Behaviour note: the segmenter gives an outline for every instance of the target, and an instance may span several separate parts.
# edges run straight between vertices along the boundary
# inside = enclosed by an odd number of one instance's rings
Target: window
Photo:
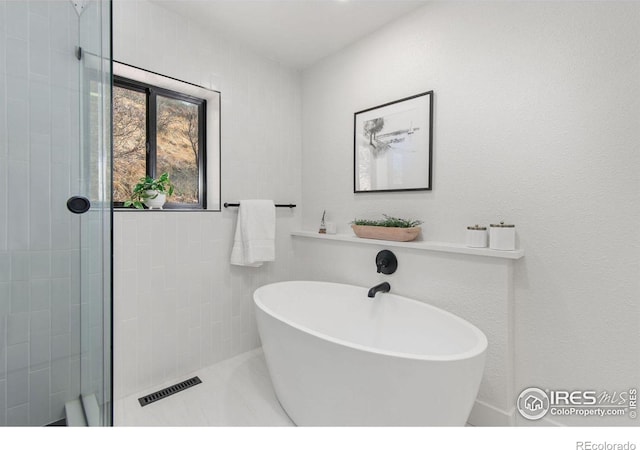
[[[221,211],[220,195],[221,97],[220,92],[119,62],[113,61],[114,80],[113,93],[113,142],[114,152],[113,171],[114,207],[123,206],[123,202],[129,198],[133,188],[140,178],[146,175],[158,177],[164,172],[169,173],[176,189],[163,208],[177,210],[196,210]]]
[[[117,207],[129,198],[133,188],[140,178],[146,175],[155,178],[167,171],[175,187],[174,195],[167,201],[166,208],[206,209],[206,185],[205,181],[206,169],[205,155],[206,139],[206,100],[122,77],[115,77],[113,90],[114,108],[113,127],[114,149],[114,202]]]

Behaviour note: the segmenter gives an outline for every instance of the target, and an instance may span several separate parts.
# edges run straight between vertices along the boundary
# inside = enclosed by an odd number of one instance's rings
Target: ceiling
[[[203,26],[214,30],[226,38],[241,42],[258,53],[294,68],[303,69],[363,37],[390,22],[427,3],[426,0],[232,0],[152,0],[151,1]]]

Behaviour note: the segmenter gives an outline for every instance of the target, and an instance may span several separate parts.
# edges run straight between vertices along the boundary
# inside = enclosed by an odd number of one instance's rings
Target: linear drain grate
[[[153,393],[137,399],[142,407],[146,406],[152,403],[189,388],[201,383],[203,382],[196,376]]]

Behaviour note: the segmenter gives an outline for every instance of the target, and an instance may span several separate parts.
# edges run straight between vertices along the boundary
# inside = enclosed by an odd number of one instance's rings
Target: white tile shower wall
[[[526,387],[623,390],[637,384],[640,371],[640,344],[637,338],[640,290],[639,178],[640,104],[640,3],[625,2],[434,2],[303,71],[303,228],[313,231],[324,208],[342,232],[350,232],[347,223],[355,217],[375,217],[383,213],[422,218],[425,240],[463,242],[466,225],[504,220],[515,223],[527,256],[514,265],[515,293],[514,316],[516,393]],[[352,194],[353,112],[431,89],[435,91],[434,148],[434,190],[428,193]],[[490,337],[504,318],[486,314],[497,306],[490,297],[493,285],[468,284],[472,265],[458,274],[442,273],[435,256],[418,257],[409,251],[402,251],[396,290],[456,311],[488,331],[491,347],[505,347],[504,336]],[[309,259],[308,252],[321,244],[305,243],[306,248],[295,256],[301,275],[352,281],[363,286],[373,281],[360,269],[351,276],[349,266],[365,265],[374,272],[372,255],[342,244]],[[499,409],[515,406],[515,398],[505,391],[494,392],[483,385],[482,400]],[[629,418],[586,418],[562,417],[562,423],[577,425],[631,425]],[[447,294],[445,287],[459,277],[461,285],[452,290],[458,295]],[[442,257],[451,271],[458,267]]]
[[[236,207],[220,212],[118,211],[115,215],[115,306],[114,315],[115,395],[117,399],[253,348],[259,345],[252,304],[252,291],[269,282],[290,278],[291,244],[289,232],[299,226],[297,210],[277,209],[277,261],[258,268],[231,267],[229,260],[237,214]],[[222,107],[222,202],[253,198],[270,198],[276,201],[298,203],[300,199],[301,134],[300,73],[257,55],[154,4],[144,1],[116,1],[114,5],[114,59],[129,64],[221,91]]]
[[[78,180],[78,121],[70,119],[78,103],[78,63],[73,56],[78,34],[78,18],[70,2],[30,2],[0,1],[0,425],[42,425],[64,418],[64,402],[79,396],[79,329],[72,329],[79,312],[73,306],[72,273],[77,273],[79,241],[70,237],[78,235],[78,219],[71,217],[64,205],[71,192],[71,180]]]

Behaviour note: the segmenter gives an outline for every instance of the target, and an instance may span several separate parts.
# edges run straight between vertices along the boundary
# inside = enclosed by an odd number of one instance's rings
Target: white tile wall
[[[80,370],[72,350],[79,351],[79,334],[71,332],[73,312],[70,307],[72,276],[72,260],[78,261],[78,240],[70,237],[79,235],[77,221],[71,218],[63,205],[70,194],[72,155],[77,153],[78,119],[72,117],[72,108],[77,108],[77,84],[78,63],[73,56],[77,33],[77,16],[70,2],[62,1],[50,2],[0,1],[0,425],[43,425],[62,418],[64,402],[79,395],[79,376],[71,373]]]
[[[119,399],[253,348],[259,345],[252,305],[252,291],[260,285],[290,277],[291,230],[297,227],[299,211],[277,209],[277,260],[260,268],[231,267],[229,261],[237,210],[232,208],[221,212],[120,211],[115,213],[115,309],[114,313],[115,397]],[[114,5],[114,59],[129,64],[221,91],[222,109],[222,202],[253,198],[270,198],[278,202],[298,202],[300,198],[300,80],[298,72],[256,55],[233,42],[229,42],[157,5],[144,1],[116,1]]]
[[[14,407],[7,408],[7,417],[6,426],[23,426],[29,423],[28,407],[29,405],[27,403]]]
[[[0,380],[0,405],[6,405],[6,380]],[[0,426],[2,426],[6,425],[6,417],[7,413],[6,411],[6,407],[2,408],[0,408]],[[0,357],[3,356],[0,352]]]
[[[256,288],[273,280],[286,279],[289,275],[290,232],[296,219],[291,211],[278,211],[277,261],[256,269],[230,266],[229,257],[234,229],[235,210],[221,213],[130,212],[115,213],[115,330],[115,391],[117,399],[259,346],[251,295]],[[153,245],[137,242],[136,234],[148,222],[154,224],[149,229],[162,236]]]
[[[29,378],[28,373],[28,343],[26,342],[12,345],[9,341],[7,348],[7,373],[6,377],[7,383],[7,400],[6,407],[11,408],[28,402],[28,382]]]
[[[29,412],[29,425],[36,426],[49,423],[50,399],[49,383],[50,377],[50,368],[47,367],[43,369],[31,372],[29,378],[29,393],[30,397]]]

